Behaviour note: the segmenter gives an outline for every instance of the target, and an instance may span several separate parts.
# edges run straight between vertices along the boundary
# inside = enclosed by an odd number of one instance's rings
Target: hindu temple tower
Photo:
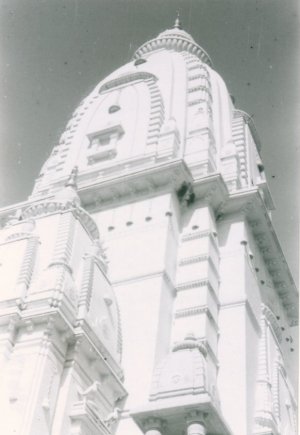
[[[271,213],[273,205],[260,155],[261,144],[251,117],[235,107],[223,80],[213,68],[210,57],[182,27],[177,18],[175,25],[144,44],[135,52],[132,60],[101,81],[76,109],[36,180],[33,191],[26,201],[1,210],[0,267],[0,307],[1,407],[0,432],[6,435],[92,435],[117,433],[121,435],[296,435],[295,364],[297,353],[294,337],[298,315],[297,291],[272,225]]]

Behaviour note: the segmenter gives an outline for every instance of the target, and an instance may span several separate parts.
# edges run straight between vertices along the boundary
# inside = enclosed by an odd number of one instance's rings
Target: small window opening
[[[142,58],[138,58],[140,59],[135,60],[134,65],[137,66],[142,64],[146,62],[146,60]]]
[[[109,145],[110,141],[110,136],[108,135],[103,136],[99,135],[95,136],[94,136],[91,141],[90,146],[102,146]]]
[[[120,110],[120,106],[116,105],[113,105],[109,107],[108,112],[111,114],[116,112]]]

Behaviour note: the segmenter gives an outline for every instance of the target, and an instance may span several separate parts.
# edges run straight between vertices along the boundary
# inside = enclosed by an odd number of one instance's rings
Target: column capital
[[[209,414],[204,412],[196,410],[192,410],[185,415],[185,420],[187,425],[194,423],[199,423],[203,425],[205,425],[205,422],[207,418],[208,415]]]
[[[155,417],[149,417],[143,421],[143,428],[145,433],[151,430],[156,430],[160,432],[161,432],[165,425],[163,421],[159,418]]]

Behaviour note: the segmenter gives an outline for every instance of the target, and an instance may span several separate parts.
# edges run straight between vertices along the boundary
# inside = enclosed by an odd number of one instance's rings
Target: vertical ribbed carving
[[[90,255],[86,254],[83,258],[84,262],[82,279],[79,298],[78,303],[78,321],[82,320],[88,312],[90,307],[90,303],[92,294],[92,289],[94,274],[94,257]]]
[[[207,103],[209,108],[211,108],[212,98],[211,93],[211,89],[208,70],[205,64],[204,64],[195,56],[189,53],[183,52],[182,55],[185,60],[187,71],[188,86],[187,90],[188,94],[188,99],[187,104],[189,107],[205,102]]]
[[[155,82],[153,78],[145,81],[148,87],[150,95],[150,112],[148,130],[147,141],[147,145],[152,145],[157,143],[161,127],[164,121],[164,105],[160,90],[156,82]]]
[[[244,121],[242,117],[237,117],[236,114],[232,121],[232,137],[239,157],[241,185],[243,186],[250,186],[249,162],[248,150],[246,145],[245,130]]]
[[[34,266],[36,258],[37,250],[39,241],[37,236],[30,235],[27,241],[26,247],[23,260],[17,281],[17,285],[19,288],[19,293],[22,300],[26,296],[26,292],[30,284],[32,276]]]
[[[198,176],[207,174],[216,170],[216,148],[213,127],[212,100],[211,83],[209,71],[206,65],[200,61],[198,57],[192,54],[186,52],[182,52],[186,67],[187,79],[187,91],[186,102],[187,108],[186,135],[187,139],[185,151],[187,161],[188,161],[197,175]]]
[[[117,323],[118,321],[117,330],[117,351],[119,354],[121,359],[123,347],[122,336],[121,319],[121,315],[119,306],[117,301],[116,299],[117,317]]]
[[[74,218],[72,213],[63,213],[60,218],[59,226],[58,230],[57,239],[53,256],[53,260],[56,261],[69,262],[71,256],[74,232]]]
[[[256,401],[255,424],[255,428],[254,433],[260,433],[262,427],[270,428],[274,428],[276,425],[275,419],[273,413],[273,400],[272,393],[269,370],[268,352],[267,325],[264,314],[261,319],[261,335],[258,352],[258,370],[256,390]]]
[[[261,336],[259,346],[258,367],[258,381],[261,382],[269,383],[270,382],[268,369],[267,350],[266,324],[265,320],[264,316],[261,322]]]
[[[280,411],[279,391],[279,368],[280,364],[279,359],[280,357],[278,351],[277,353],[277,357],[274,366],[274,370],[273,391],[273,407],[275,416],[278,422],[279,420],[280,422],[280,416],[281,418]]]
[[[70,265],[70,261],[72,252],[75,228],[75,220],[73,214],[70,212],[61,214],[58,229],[56,244],[54,249],[53,258],[49,266],[55,268],[55,288],[56,292],[53,298],[52,305],[56,306],[59,301],[65,280],[66,273],[72,275],[72,270]],[[68,295],[72,298],[73,298],[73,295]]]

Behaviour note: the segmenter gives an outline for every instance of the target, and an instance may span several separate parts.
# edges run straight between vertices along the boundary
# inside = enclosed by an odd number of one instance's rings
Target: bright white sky
[[[262,154],[271,190],[277,209],[274,213],[274,224],[293,274],[297,279],[298,261],[299,146],[300,84],[300,58],[299,53],[300,30],[298,0],[65,0],[0,0],[0,27],[2,62],[0,104],[1,133],[0,166],[0,206],[25,199],[30,193],[36,176],[78,103],[106,75],[129,60],[135,49],[144,42],[172,25],[179,8],[183,26],[208,53],[214,62],[214,66],[226,82],[230,93],[234,95],[237,107],[252,115],[263,145]]]

